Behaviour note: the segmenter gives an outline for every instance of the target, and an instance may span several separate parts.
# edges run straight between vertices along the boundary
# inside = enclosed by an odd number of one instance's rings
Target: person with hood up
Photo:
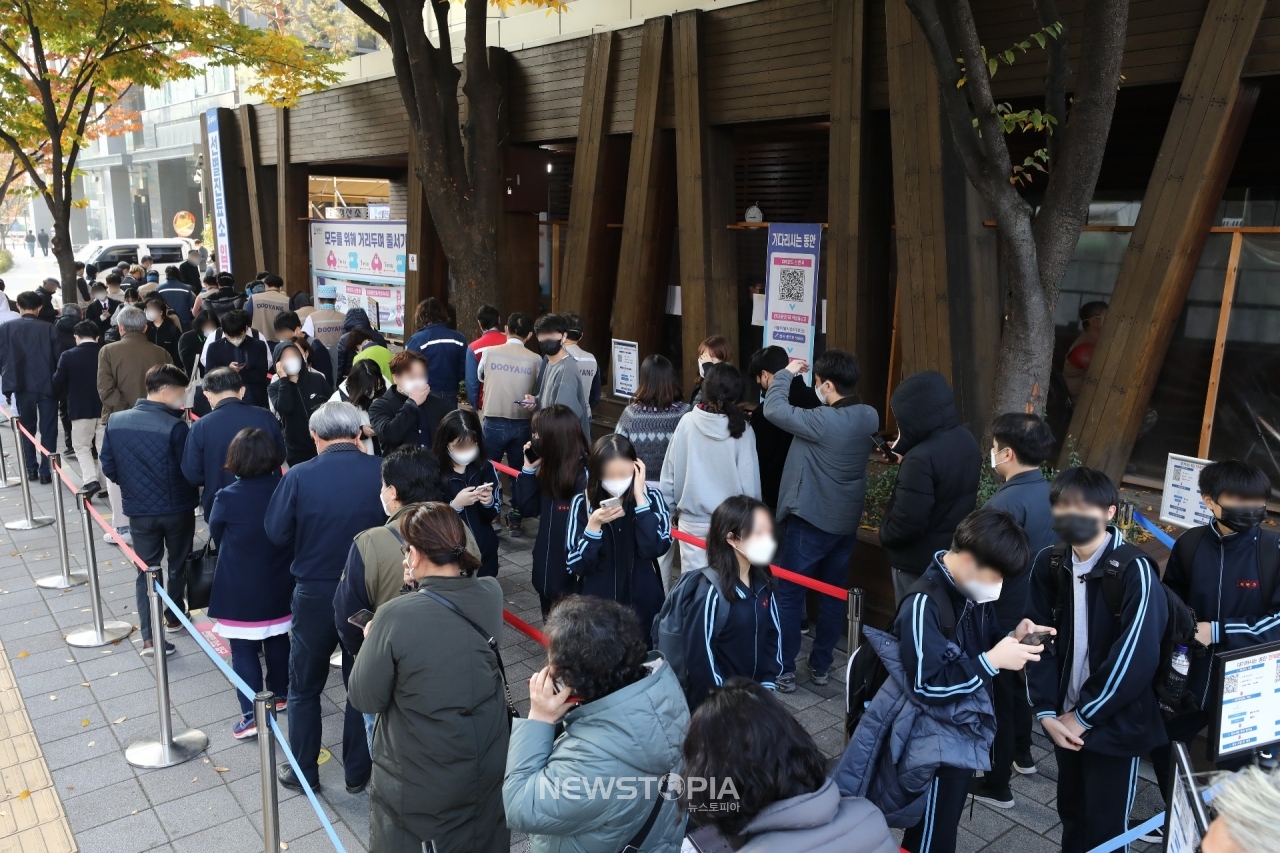
[[[677,853],[684,835],[685,815],[678,797],[654,781],[681,771],[681,749],[689,723],[688,709],[677,676],[660,652],[646,653],[645,635],[633,611],[624,605],[592,596],[570,596],[556,605],[543,627],[548,642],[547,665],[530,679],[529,718],[513,720],[503,793],[507,823],[512,830],[529,834],[531,853],[596,853],[629,849],[646,853]],[[547,790],[592,791],[598,785],[618,785],[629,779],[634,786],[635,796],[548,796]]]
[[[676,507],[679,516],[678,529],[698,538],[706,539],[713,511],[728,497],[742,494],[759,500],[761,496],[760,474],[754,434],[738,404],[744,392],[744,383],[739,370],[728,363],[715,363],[708,368],[702,384],[702,401],[681,419],[668,445],[660,480],[662,494],[668,506]],[[681,541],[680,548],[682,572],[688,572],[708,566],[705,549]]]
[[[743,853],[802,851],[809,853],[896,853],[899,849],[880,810],[863,797],[842,796],[835,782],[826,775],[826,758],[811,736],[766,687],[744,676],[735,676],[713,690],[693,714],[683,749],[684,760],[683,777],[734,781],[734,785],[687,791],[690,830],[681,853],[704,853],[732,848]],[[744,843],[729,848],[730,836]]]
[[[892,570],[896,600],[901,601],[907,591],[932,563],[934,554],[949,547],[958,524],[975,508],[982,458],[977,440],[959,421],[952,391],[945,378],[935,371],[922,371],[904,379],[893,392],[889,404],[899,428],[898,438],[890,444],[885,458],[899,466],[895,488],[885,510],[879,533]]]
[[[368,334],[366,340],[370,340],[376,345],[386,347],[387,341],[377,330],[373,329],[366,311],[358,307],[347,310],[342,326],[343,333],[338,342],[337,382],[345,379],[351,368],[352,363],[359,350],[356,346],[351,345],[350,339],[355,330],[363,330]]]
[[[304,356],[296,343],[283,340],[276,345],[273,355],[275,377],[267,390],[272,409],[281,420],[285,436],[287,461],[290,467],[316,457],[316,446],[311,436],[309,423],[311,415],[329,400],[331,389],[323,374],[306,368]]]

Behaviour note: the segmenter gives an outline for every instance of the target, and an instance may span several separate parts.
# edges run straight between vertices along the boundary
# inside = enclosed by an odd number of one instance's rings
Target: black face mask
[[[1221,507],[1221,513],[1217,518],[1224,526],[1237,533],[1243,533],[1261,524],[1267,518],[1267,511],[1265,506],[1241,506],[1239,507]]]
[[[550,357],[558,353],[562,349],[562,340],[552,339],[538,341],[538,347],[541,354]]]
[[[1073,546],[1085,544],[1097,537],[1101,531],[1102,527],[1099,519],[1093,516],[1080,514],[1054,515],[1052,530],[1066,543]]]

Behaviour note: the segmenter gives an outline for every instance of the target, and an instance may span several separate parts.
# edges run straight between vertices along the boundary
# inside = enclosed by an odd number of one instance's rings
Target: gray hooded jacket
[[[661,474],[661,491],[668,504],[679,511],[681,519],[700,524],[709,524],[712,513],[727,497],[742,494],[758,499],[762,494],[754,431],[748,424],[740,438],[734,439],[730,434],[727,416],[693,408],[681,418],[668,445]]]

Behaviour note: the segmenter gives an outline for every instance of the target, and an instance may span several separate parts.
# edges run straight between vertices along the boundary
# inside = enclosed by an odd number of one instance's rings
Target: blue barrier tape
[[[167,594],[158,581],[155,585],[159,595],[182,625],[233,686],[251,701],[256,695],[218,654],[189,620],[177,604]],[[345,849],[290,749],[287,740],[279,727],[275,717],[270,716],[270,725],[280,748],[293,770],[322,825],[338,853],[346,853]]]
[[[1087,853],[1110,853],[1118,848],[1125,847],[1152,829],[1163,826],[1166,818],[1166,812],[1161,812],[1138,826],[1092,849]],[[1222,783],[1220,782],[1200,793],[1204,803],[1211,803],[1222,787]]]
[[[1144,516],[1139,512],[1135,510],[1133,513],[1133,517],[1136,522],[1155,537],[1161,544],[1170,549],[1174,548],[1175,539]]]

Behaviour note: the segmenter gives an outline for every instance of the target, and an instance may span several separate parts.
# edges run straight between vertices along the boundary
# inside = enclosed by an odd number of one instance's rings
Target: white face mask
[[[993,602],[999,599],[1002,588],[1002,582],[992,583],[974,580],[960,585],[961,591],[976,604],[981,604]]]
[[[151,322],[155,322],[160,319],[161,315],[159,311],[155,309],[148,309],[145,313],[147,320]]]
[[[384,514],[389,516],[394,512],[393,508],[389,505],[387,499],[383,496],[386,491],[386,486],[379,493],[379,498]]]
[[[234,346],[239,347],[244,341],[246,336],[242,335],[237,337],[226,337],[226,340],[230,342]]]
[[[995,470],[997,466],[996,455],[996,450],[993,448],[990,452],[990,465],[993,470]]]
[[[709,366],[714,363],[711,359],[698,359],[698,365],[699,375],[705,378]]]
[[[419,378],[407,379],[397,383],[402,393],[407,396],[411,396],[426,387],[426,381]]]
[[[216,327],[212,328],[209,328],[202,331],[202,335],[207,338],[213,336],[216,331]]]
[[[289,358],[283,360],[283,366],[287,375],[292,376],[298,375],[301,371],[302,367],[301,359],[295,357]]]
[[[451,448],[448,451],[450,458],[456,463],[463,466],[468,465],[478,457],[479,451],[477,447],[472,447],[466,450],[456,451]]]
[[[735,546],[736,550],[743,554],[751,565],[760,566],[768,565],[776,554],[777,542],[771,535],[761,535],[748,538],[741,548]]]
[[[820,385],[815,391],[816,395],[821,403],[825,406],[830,404],[827,397],[827,393],[821,389]]]
[[[609,479],[602,479],[600,485],[613,497],[617,497],[625,493],[631,486],[633,481],[633,477]]]

